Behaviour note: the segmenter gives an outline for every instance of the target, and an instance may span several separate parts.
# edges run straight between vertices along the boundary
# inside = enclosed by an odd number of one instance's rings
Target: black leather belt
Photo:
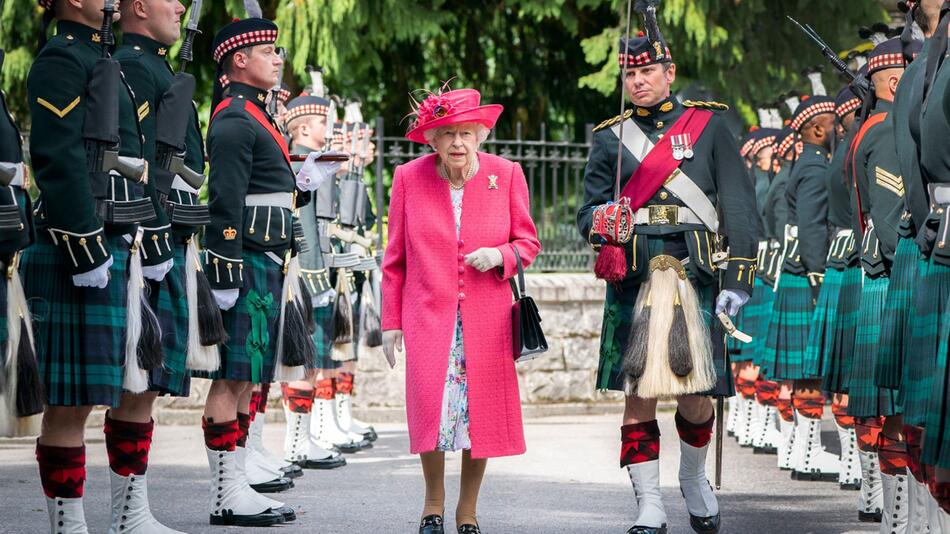
[[[151,200],[146,198],[129,201],[115,201],[103,200],[97,201],[97,212],[102,221],[113,224],[134,224],[154,219],[156,216]]]
[[[166,212],[172,225],[197,226],[202,226],[210,224],[210,213],[207,205],[190,205],[168,202],[165,206]]]

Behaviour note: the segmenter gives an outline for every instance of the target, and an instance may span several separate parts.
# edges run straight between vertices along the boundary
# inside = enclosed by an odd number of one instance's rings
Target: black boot
[[[660,527],[652,527],[634,526],[627,530],[627,534],[667,534],[667,527],[664,525]]]
[[[423,517],[419,529],[419,534],[444,534],[443,519],[441,515],[434,514]]]
[[[690,526],[697,534],[718,534],[721,522],[721,514],[716,514],[715,516],[705,517],[698,517],[690,514]]]
[[[458,526],[457,530],[458,534],[481,534],[480,529],[477,524],[473,525],[474,524],[464,524],[459,526]]]

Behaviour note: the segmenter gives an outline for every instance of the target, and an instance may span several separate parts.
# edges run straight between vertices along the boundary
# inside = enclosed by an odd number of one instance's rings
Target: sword
[[[722,463],[723,441],[724,398],[721,395],[716,400],[716,446],[715,485],[717,490],[720,490],[722,485]]]
[[[180,63],[178,71],[182,73],[186,72],[187,65],[193,61],[193,42],[196,36],[202,33],[198,28],[198,22],[200,17],[203,0],[193,0],[190,9],[189,19],[186,25],[186,34],[180,49],[179,58]]]

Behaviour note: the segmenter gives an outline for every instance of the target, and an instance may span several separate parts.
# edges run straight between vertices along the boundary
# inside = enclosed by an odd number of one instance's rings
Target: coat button
[[[458,239],[458,245],[459,247],[463,247],[464,245],[464,241],[460,239],[459,241]]]
[[[465,258],[465,255],[460,253],[457,257],[460,262],[464,262]]]
[[[461,266],[458,269],[458,273],[460,274],[464,274],[465,270],[465,268]]]
[[[464,300],[465,298],[465,294],[464,292],[460,292],[458,295],[459,300]]]
[[[464,280],[460,280],[458,281],[458,285],[460,288],[464,287],[465,283]]]

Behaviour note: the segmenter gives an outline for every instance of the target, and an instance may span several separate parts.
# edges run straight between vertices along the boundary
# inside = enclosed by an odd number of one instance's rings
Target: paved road
[[[618,421],[616,415],[587,417],[555,417],[527,421],[526,432],[529,452],[524,456],[490,461],[480,503],[480,522],[485,533],[624,533],[635,515],[633,497],[625,471],[618,468]],[[310,472],[282,497],[298,510],[299,521],[270,530],[312,534],[415,533],[424,489],[417,459],[407,454],[408,438],[403,424],[376,425],[381,436],[374,450],[349,456],[350,466],[329,472]],[[836,484],[795,482],[774,467],[774,456],[758,456],[726,439],[724,488],[718,493],[723,511],[723,534],[833,534],[878,532],[876,528],[856,522],[856,492],[841,492]],[[197,427],[157,427],[149,471],[151,500],[157,518],[188,533],[222,533],[240,531],[206,524],[207,468],[200,431]],[[0,441],[0,533],[38,533],[46,531],[46,513],[33,456],[33,443],[24,441]],[[90,431],[88,449],[89,465],[85,506],[91,533],[107,532],[109,516],[107,461],[101,432]],[[678,446],[671,413],[661,414],[663,490],[671,525],[670,534],[689,534],[685,509],[677,487]],[[451,519],[458,486],[459,458],[453,454],[447,467],[448,507]],[[275,452],[282,442],[282,425],[268,425],[264,439]],[[837,440],[830,426],[825,434],[829,449],[837,449]]]

